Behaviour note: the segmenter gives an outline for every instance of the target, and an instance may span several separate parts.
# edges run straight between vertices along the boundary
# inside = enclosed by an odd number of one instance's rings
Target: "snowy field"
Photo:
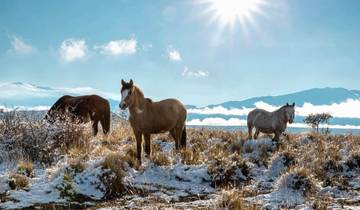
[[[50,125],[36,118],[20,116],[15,113],[10,113],[0,119],[0,209],[17,209],[33,207],[46,208],[81,209],[85,208],[96,209],[201,209],[281,209],[285,208],[308,209],[360,209],[360,137],[351,135],[293,134],[282,136],[281,141],[275,144],[267,135],[257,140],[246,140],[247,134],[240,131],[229,131],[210,129],[188,128],[188,144],[186,150],[174,151],[174,141],[166,134],[154,135],[152,139],[152,153],[150,157],[143,156],[143,162],[140,166],[135,159],[136,151],[134,138],[128,124],[124,121],[117,119],[113,121],[111,135],[91,137],[90,125],[80,126],[68,124]]]

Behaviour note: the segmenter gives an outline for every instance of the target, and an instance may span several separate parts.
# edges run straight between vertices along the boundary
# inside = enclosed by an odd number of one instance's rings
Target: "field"
[[[346,135],[319,134],[310,132],[306,134],[287,134],[281,137],[281,142],[274,143],[269,136],[262,136],[257,140],[248,140],[246,133],[239,131],[228,131],[200,128],[188,128],[187,133],[188,146],[186,150],[174,151],[174,141],[166,134],[152,135],[152,157],[143,157],[143,162],[140,166],[135,158],[136,154],[135,141],[129,124],[120,118],[113,117],[111,134],[107,136],[100,135],[92,137],[90,125],[75,125],[68,123],[51,125],[39,119],[38,114],[27,114],[15,112],[8,112],[1,116],[0,129],[0,209],[41,207],[45,209],[79,209],[83,208],[96,209],[210,209],[285,209],[291,208],[306,209],[351,209],[360,208],[360,136]]]

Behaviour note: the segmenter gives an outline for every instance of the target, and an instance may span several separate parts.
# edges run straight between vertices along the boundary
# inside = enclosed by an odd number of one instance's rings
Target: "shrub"
[[[124,163],[122,159],[122,156],[117,153],[111,153],[105,157],[104,161],[102,164],[102,168],[106,170],[103,174],[101,178],[101,179],[105,186],[106,190],[105,197],[109,198],[119,196],[125,193],[125,187],[123,183],[124,171]]]
[[[217,208],[221,209],[238,210],[253,210],[262,209],[254,204],[251,204],[245,200],[243,194],[242,196],[242,192],[232,190],[232,191],[223,192],[219,204],[218,203]]]
[[[17,173],[24,175],[28,177],[34,177],[33,166],[32,162],[28,161],[21,161],[17,166]]]
[[[182,163],[189,165],[193,165],[200,164],[202,163],[200,155],[200,152],[194,148],[190,148],[192,149],[184,149],[180,151],[180,154],[182,159]]]
[[[214,186],[232,184],[238,184],[242,181],[244,181],[248,179],[249,172],[249,168],[245,161],[241,157],[241,156],[235,153],[234,154],[222,156],[211,161],[208,167],[208,173],[209,173],[212,180],[212,185]]]
[[[60,195],[62,198],[66,198],[67,200],[72,201],[76,200],[77,196],[78,196],[74,189],[75,189],[74,183],[72,178],[69,173],[64,173],[63,176],[62,182],[57,185],[56,188],[57,189],[60,191]]]
[[[14,190],[17,189],[22,189],[26,188],[29,184],[28,178],[25,176],[20,174],[14,173],[9,175],[9,187]]]
[[[170,165],[171,162],[170,161],[168,156],[170,155],[168,154],[166,154],[162,152],[158,152],[154,154],[153,153],[152,158],[153,162],[157,165],[162,166]]]
[[[69,165],[71,168],[72,169],[73,169],[75,173],[80,173],[84,171],[85,169],[85,165],[82,160],[83,159],[77,158],[79,159],[73,159],[69,160]]]
[[[358,168],[360,168],[360,152],[356,152],[358,153],[354,153],[350,155],[346,161],[346,163],[345,163],[349,168],[351,170]]]
[[[301,192],[304,196],[311,192],[315,189],[315,186],[309,175],[309,171],[303,168],[293,168],[288,172],[282,175],[278,180],[276,184],[278,190],[285,189],[285,188],[290,189]]]
[[[122,160],[128,164],[129,166],[129,167],[137,169],[140,167],[139,161],[137,159],[137,154],[136,149],[134,145],[132,145],[125,148],[125,153],[122,157]]]

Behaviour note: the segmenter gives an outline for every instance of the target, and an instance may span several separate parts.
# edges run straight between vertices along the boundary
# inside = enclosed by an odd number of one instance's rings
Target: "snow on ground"
[[[166,197],[169,202],[174,201],[178,201],[182,198],[195,195],[200,196],[209,194],[214,192],[214,190],[210,185],[211,181],[209,176],[207,172],[207,165],[184,165],[180,163],[172,166],[158,166],[151,164],[145,167],[144,171],[134,173],[133,178],[134,179],[130,181],[133,187],[146,189],[156,194]]]
[[[65,188],[69,189],[66,193],[80,194],[94,200],[101,200],[104,196],[104,188],[99,178],[104,171],[100,166],[101,160],[91,160],[86,163],[87,167],[83,172],[73,175],[72,181],[66,182],[65,173],[71,174],[69,167],[64,161],[59,162],[56,166],[47,169],[39,168],[34,169],[35,173],[34,178],[28,178],[30,181],[28,189],[18,190],[11,190],[5,186],[9,186],[8,181],[9,177],[5,174],[0,176],[0,194],[6,189],[8,194],[7,201],[3,203],[0,203],[0,208],[7,209],[30,207],[29,206],[52,203],[65,203],[68,201],[67,197],[60,195],[65,192]],[[71,184],[71,188],[67,186]]]
[[[127,194],[120,198],[121,204],[110,204],[102,209],[140,208],[152,201],[151,206],[171,209],[200,207],[207,208],[215,208],[221,198],[221,188],[214,188],[208,170],[208,164],[188,165],[182,163],[180,155],[174,152],[174,142],[154,139],[152,144],[157,144],[162,152],[170,158],[172,164],[161,166],[155,165],[151,159],[144,158],[143,164],[138,170],[128,167],[125,172],[124,183],[130,189],[137,189],[144,194]],[[8,209],[28,207],[36,205],[52,203],[67,203],[73,200],[79,194],[83,200],[77,202],[87,202],[91,204],[102,202],[105,195],[105,187],[100,177],[106,170],[102,168],[103,157],[93,157],[87,160],[83,171],[75,172],[68,163],[66,155],[54,165],[48,168],[35,164],[35,177],[28,177],[29,186],[21,190],[12,190],[9,186],[9,175],[17,168],[13,163],[1,162],[0,167],[0,196],[6,194],[6,201],[0,203],[0,209]],[[314,201],[309,198],[306,189],[307,177],[299,179],[299,174],[291,171],[296,164],[290,155],[279,151],[278,145],[269,138],[262,138],[257,140],[235,141],[242,146],[239,152],[249,168],[249,176],[242,175],[245,184],[238,190],[249,190],[256,191],[256,195],[250,195],[244,199],[253,204],[257,204],[267,209],[293,208],[304,209],[312,209]],[[349,156],[351,148],[345,147],[339,151],[343,158],[339,163],[343,165],[344,170],[332,176],[340,176],[348,181],[348,188],[343,188],[336,186],[326,186],[321,183],[311,183],[314,188],[314,193],[335,200],[331,207],[340,209],[344,207],[350,209],[360,203],[360,173],[358,168],[350,170],[345,164],[345,157]],[[211,147],[224,144],[224,140],[217,138],[209,138],[206,143],[208,148],[201,152],[206,155]],[[312,144],[315,142],[304,135],[298,139],[294,145],[301,147]],[[122,148],[135,142],[128,140],[123,140],[117,145]],[[346,205],[340,206],[337,202],[345,202]],[[101,147],[101,142],[96,146]],[[266,163],[261,159],[267,159]],[[310,181],[313,177],[308,177]]]

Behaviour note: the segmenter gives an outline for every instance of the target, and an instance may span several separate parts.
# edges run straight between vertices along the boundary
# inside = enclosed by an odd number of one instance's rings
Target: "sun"
[[[220,28],[225,28],[234,29],[238,24],[244,29],[250,25],[255,24],[254,15],[263,15],[263,8],[268,4],[267,0],[199,0],[198,3],[207,5],[204,12],[206,15],[210,15],[210,23],[216,22]]]

